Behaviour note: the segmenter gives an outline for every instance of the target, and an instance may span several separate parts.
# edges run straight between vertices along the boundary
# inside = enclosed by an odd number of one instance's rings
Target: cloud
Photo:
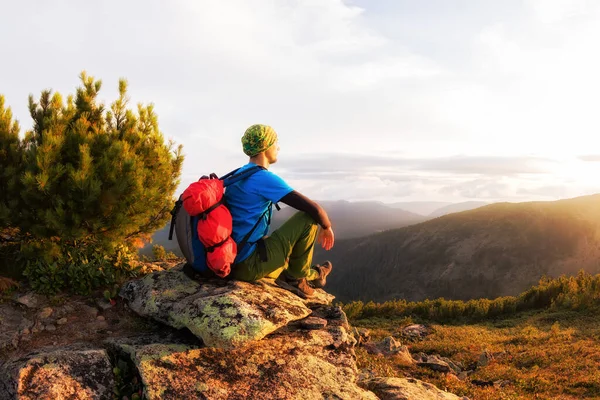
[[[31,126],[26,105],[27,95],[51,87],[65,94],[73,92],[81,69],[105,81],[101,97],[107,101],[116,98],[118,77],[128,77],[132,102],[154,102],[164,136],[184,145],[185,158],[182,187],[209,171],[223,174],[248,161],[241,151],[240,138],[246,127],[257,122],[272,124],[280,135],[281,161],[273,168],[303,191],[330,198],[377,199],[398,195],[404,200],[465,200],[459,196],[527,196],[520,188],[552,187],[557,181],[587,191],[595,188],[594,163],[584,167],[553,161],[564,156],[574,158],[600,145],[595,93],[600,92],[600,55],[592,50],[600,46],[600,3],[588,1],[527,0],[523,2],[473,2],[459,9],[446,4],[331,0],[243,1],[176,0],[170,3],[108,0],[93,5],[75,0],[12,2],[0,16],[0,31],[4,52],[19,61],[2,64],[3,92],[23,127]],[[583,156],[580,161],[597,161],[594,155]],[[52,21],[52,30],[39,28]]]
[[[426,158],[416,158],[332,153],[334,154],[297,155],[282,159],[279,166],[288,174],[295,176],[311,175],[316,176],[322,175],[351,176],[359,174],[367,174],[392,177],[396,173],[408,172],[412,174],[433,172],[447,174],[457,174],[499,176],[515,176],[521,174],[543,174],[548,172],[547,166],[556,164],[556,161],[545,158],[521,156],[506,157],[492,156],[461,156]]]
[[[439,190],[440,194],[447,195],[453,197],[460,197],[474,199],[494,199],[505,198],[511,196],[511,192],[512,186],[504,180],[500,180],[488,178],[481,178],[483,179],[470,180],[451,185],[441,187]]]
[[[568,185],[545,185],[547,186],[522,187],[517,190],[517,194],[522,195],[530,196],[531,195],[547,197],[570,197],[570,191]]]
[[[600,162],[600,154],[591,154],[589,155],[584,155],[577,157],[581,160],[587,162]]]

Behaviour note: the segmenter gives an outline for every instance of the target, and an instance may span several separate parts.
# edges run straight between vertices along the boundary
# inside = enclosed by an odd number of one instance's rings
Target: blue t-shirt
[[[238,245],[264,214],[261,221],[248,240],[245,248],[239,248],[235,263],[243,261],[251,255],[257,246],[255,242],[268,233],[272,210],[272,204],[277,202],[283,197],[294,190],[281,178],[268,170],[260,170],[249,177],[227,187],[225,191],[225,198],[227,206],[231,213],[233,221],[233,230],[232,237]],[[239,169],[237,173],[241,172],[255,165],[254,163],[248,163]]]

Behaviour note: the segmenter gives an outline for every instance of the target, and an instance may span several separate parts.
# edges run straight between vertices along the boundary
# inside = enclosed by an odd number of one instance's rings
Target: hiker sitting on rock
[[[233,278],[246,281],[254,281],[264,277],[277,278],[277,283],[293,291],[302,297],[308,297],[314,294],[314,288],[320,288],[325,285],[327,275],[331,272],[332,264],[328,261],[320,265],[311,265],[316,238],[326,251],[334,246],[334,234],[328,216],[321,206],[294,190],[280,177],[267,169],[277,161],[279,149],[276,132],[269,126],[256,124],[248,128],[242,138],[243,151],[249,157],[249,163],[240,168],[239,172],[257,165],[263,168],[246,179],[230,185],[225,192],[225,199],[233,220],[233,238],[239,245],[245,236],[254,229],[247,241],[239,248],[231,274]],[[277,230],[267,237],[272,211],[272,204],[281,202],[299,210]]]

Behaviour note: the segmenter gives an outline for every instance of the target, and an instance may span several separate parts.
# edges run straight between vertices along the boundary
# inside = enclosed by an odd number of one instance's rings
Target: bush
[[[125,278],[133,277],[137,275],[138,270],[134,262],[135,253],[125,246],[119,247],[111,256],[105,255],[101,249],[94,249],[84,248],[76,244],[71,248],[62,243],[51,243],[36,241],[36,245],[42,245],[38,253],[55,254],[55,256],[38,258],[30,257],[24,257],[23,262],[25,266],[24,274],[29,280],[34,290],[46,294],[54,294],[67,288],[78,294],[88,294],[95,288],[108,286],[120,281]]]
[[[515,297],[510,296],[493,299],[475,299],[466,301],[438,299],[434,300],[427,299],[419,302],[408,302],[402,299],[379,303],[370,302],[365,305],[361,302],[351,302],[342,306],[350,319],[360,319],[374,316],[389,317],[403,317],[412,316],[431,321],[447,322],[459,319],[475,321],[486,319],[511,315],[519,311],[550,308],[579,310],[590,309],[600,306],[600,274],[593,276],[581,270],[577,276],[568,277],[564,276],[554,279],[543,277],[537,285]]]
[[[163,246],[159,245],[153,245],[152,250],[153,255],[153,259],[156,261],[163,261],[167,259],[167,255],[166,251]]]
[[[152,105],[138,105],[136,113],[128,109],[127,84],[123,79],[119,83],[119,97],[108,109],[96,100],[102,83],[81,73],[82,86],[64,102],[60,94],[43,91],[37,103],[30,95],[29,108],[35,125],[16,146],[14,140],[16,128],[10,124],[7,112],[0,103],[0,148],[8,148],[7,142],[22,161],[21,167],[12,171],[19,179],[6,184],[8,195],[0,199],[13,218],[10,222],[13,228],[18,228],[21,241],[21,264],[33,286],[43,292],[54,292],[69,287],[81,293],[99,285],[110,284],[128,269],[128,262],[134,246],[138,246],[168,220],[183,161],[182,148],[164,140]]]

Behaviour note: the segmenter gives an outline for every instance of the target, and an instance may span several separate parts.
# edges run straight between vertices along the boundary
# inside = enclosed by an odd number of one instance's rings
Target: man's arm
[[[327,229],[331,227],[331,224],[325,210],[315,202],[296,191],[292,191],[283,197],[280,201],[289,206],[301,211],[305,212],[311,216],[323,229]]]
[[[334,233],[326,211],[316,203],[305,196],[295,191],[293,191],[283,197],[280,201],[300,211],[307,212],[321,227],[317,237],[317,240],[325,250],[330,250],[334,244]]]

